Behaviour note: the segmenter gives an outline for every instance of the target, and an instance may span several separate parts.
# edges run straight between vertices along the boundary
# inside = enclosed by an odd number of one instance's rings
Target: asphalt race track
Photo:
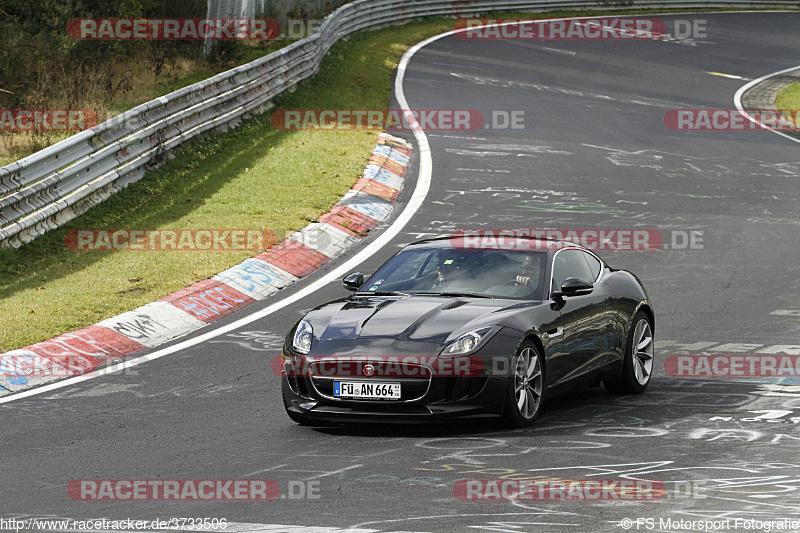
[[[508,431],[495,424],[458,424],[453,426],[308,428],[294,424],[284,414],[278,377],[269,369],[285,334],[304,311],[347,294],[338,281],[258,321],[195,346],[116,374],[0,406],[2,421],[2,508],[4,517],[127,518],[149,520],[182,517],[226,518],[230,531],[287,530],[246,524],[295,525],[297,531],[337,531],[341,528],[387,531],[685,531],[661,520],[731,520],[723,530],[734,530],[734,519],[800,519],[800,381],[678,378],[664,372],[664,361],[671,355],[800,355],[800,255],[797,250],[800,161],[797,142],[765,131],[671,131],[663,119],[669,109],[732,109],[735,91],[749,80],[798,64],[800,13],[684,15],[707,20],[707,39],[654,41],[467,41],[449,35],[423,48],[411,59],[404,83],[405,96],[413,109],[478,109],[488,118],[498,111],[524,111],[524,128],[428,132],[434,172],[426,201],[400,235],[358,269],[370,273],[404,244],[423,236],[467,228],[647,229],[660,231],[667,246],[653,251],[599,251],[610,264],[632,270],[643,280],[656,306],[657,372],[645,395],[619,398],[593,387],[550,401],[532,430]],[[268,502],[73,501],[65,490],[70,481],[78,479],[272,479],[280,485],[281,497]],[[642,479],[662,481],[668,493],[658,501],[460,501],[452,492],[456,480],[501,478]],[[346,260],[342,258],[283,292],[287,298]],[[411,197],[419,163],[417,150],[401,202]],[[217,329],[242,317],[240,313],[209,326]],[[247,309],[245,313],[272,305],[274,298]],[[380,235],[379,227],[359,248]]]

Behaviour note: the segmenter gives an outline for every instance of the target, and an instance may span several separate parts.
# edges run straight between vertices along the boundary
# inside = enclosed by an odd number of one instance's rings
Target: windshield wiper
[[[494,296],[487,294],[483,293],[461,292],[451,292],[447,291],[443,292],[424,291],[422,292],[415,292],[411,294],[418,295],[432,295],[450,297],[469,297],[486,298],[492,298],[493,300]]]
[[[405,292],[393,291],[359,291],[355,292],[355,296],[407,296],[410,294]]]

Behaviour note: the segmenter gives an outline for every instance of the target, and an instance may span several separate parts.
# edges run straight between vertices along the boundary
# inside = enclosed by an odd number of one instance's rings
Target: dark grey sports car
[[[650,381],[654,354],[654,315],[652,305],[640,281],[630,272],[610,268],[592,252],[569,242],[521,238],[506,239],[501,246],[444,237],[420,241],[405,247],[367,280],[359,272],[345,277],[342,284],[355,294],[313,309],[289,332],[283,349],[282,392],[288,417],[301,424],[365,421],[386,422],[412,422],[499,416],[511,427],[530,426],[540,409],[543,398],[567,386],[603,385],[613,393],[642,393]]]

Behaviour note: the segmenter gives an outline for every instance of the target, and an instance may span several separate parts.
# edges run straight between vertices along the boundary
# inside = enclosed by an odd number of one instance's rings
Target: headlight
[[[458,337],[453,341],[442,351],[441,355],[450,355],[454,356],[467,354],[476,349],[493,328],[491,327],[487,327],[472,331],[471,331]]]
[[[307,321],[303,320],[298,325],[295,332],[293,340],[293,348],[301,354],[308,354],[311,348],[313,333],[312,326]]]

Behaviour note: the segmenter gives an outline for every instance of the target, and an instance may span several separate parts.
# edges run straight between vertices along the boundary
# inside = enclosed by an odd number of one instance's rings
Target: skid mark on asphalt
[[[209,343],[236,344],[242,348],[254,351],[280,351],[283,345],[284,340],[283,336],[261,330],[254,331],[240,331],[229,333],[221,338],[210,340]]]
[[[530,89],[542,92],[552,93],[570,97],[595,99],[626,104],[632,104],[667,109],[676,109],[691,108],[692,104],[665,100],[644,98],[640,99],[616,98],[604,94],[565,88],[511,80],[505,80],[450,72],[451,75],[477,85],[514,89]]]

